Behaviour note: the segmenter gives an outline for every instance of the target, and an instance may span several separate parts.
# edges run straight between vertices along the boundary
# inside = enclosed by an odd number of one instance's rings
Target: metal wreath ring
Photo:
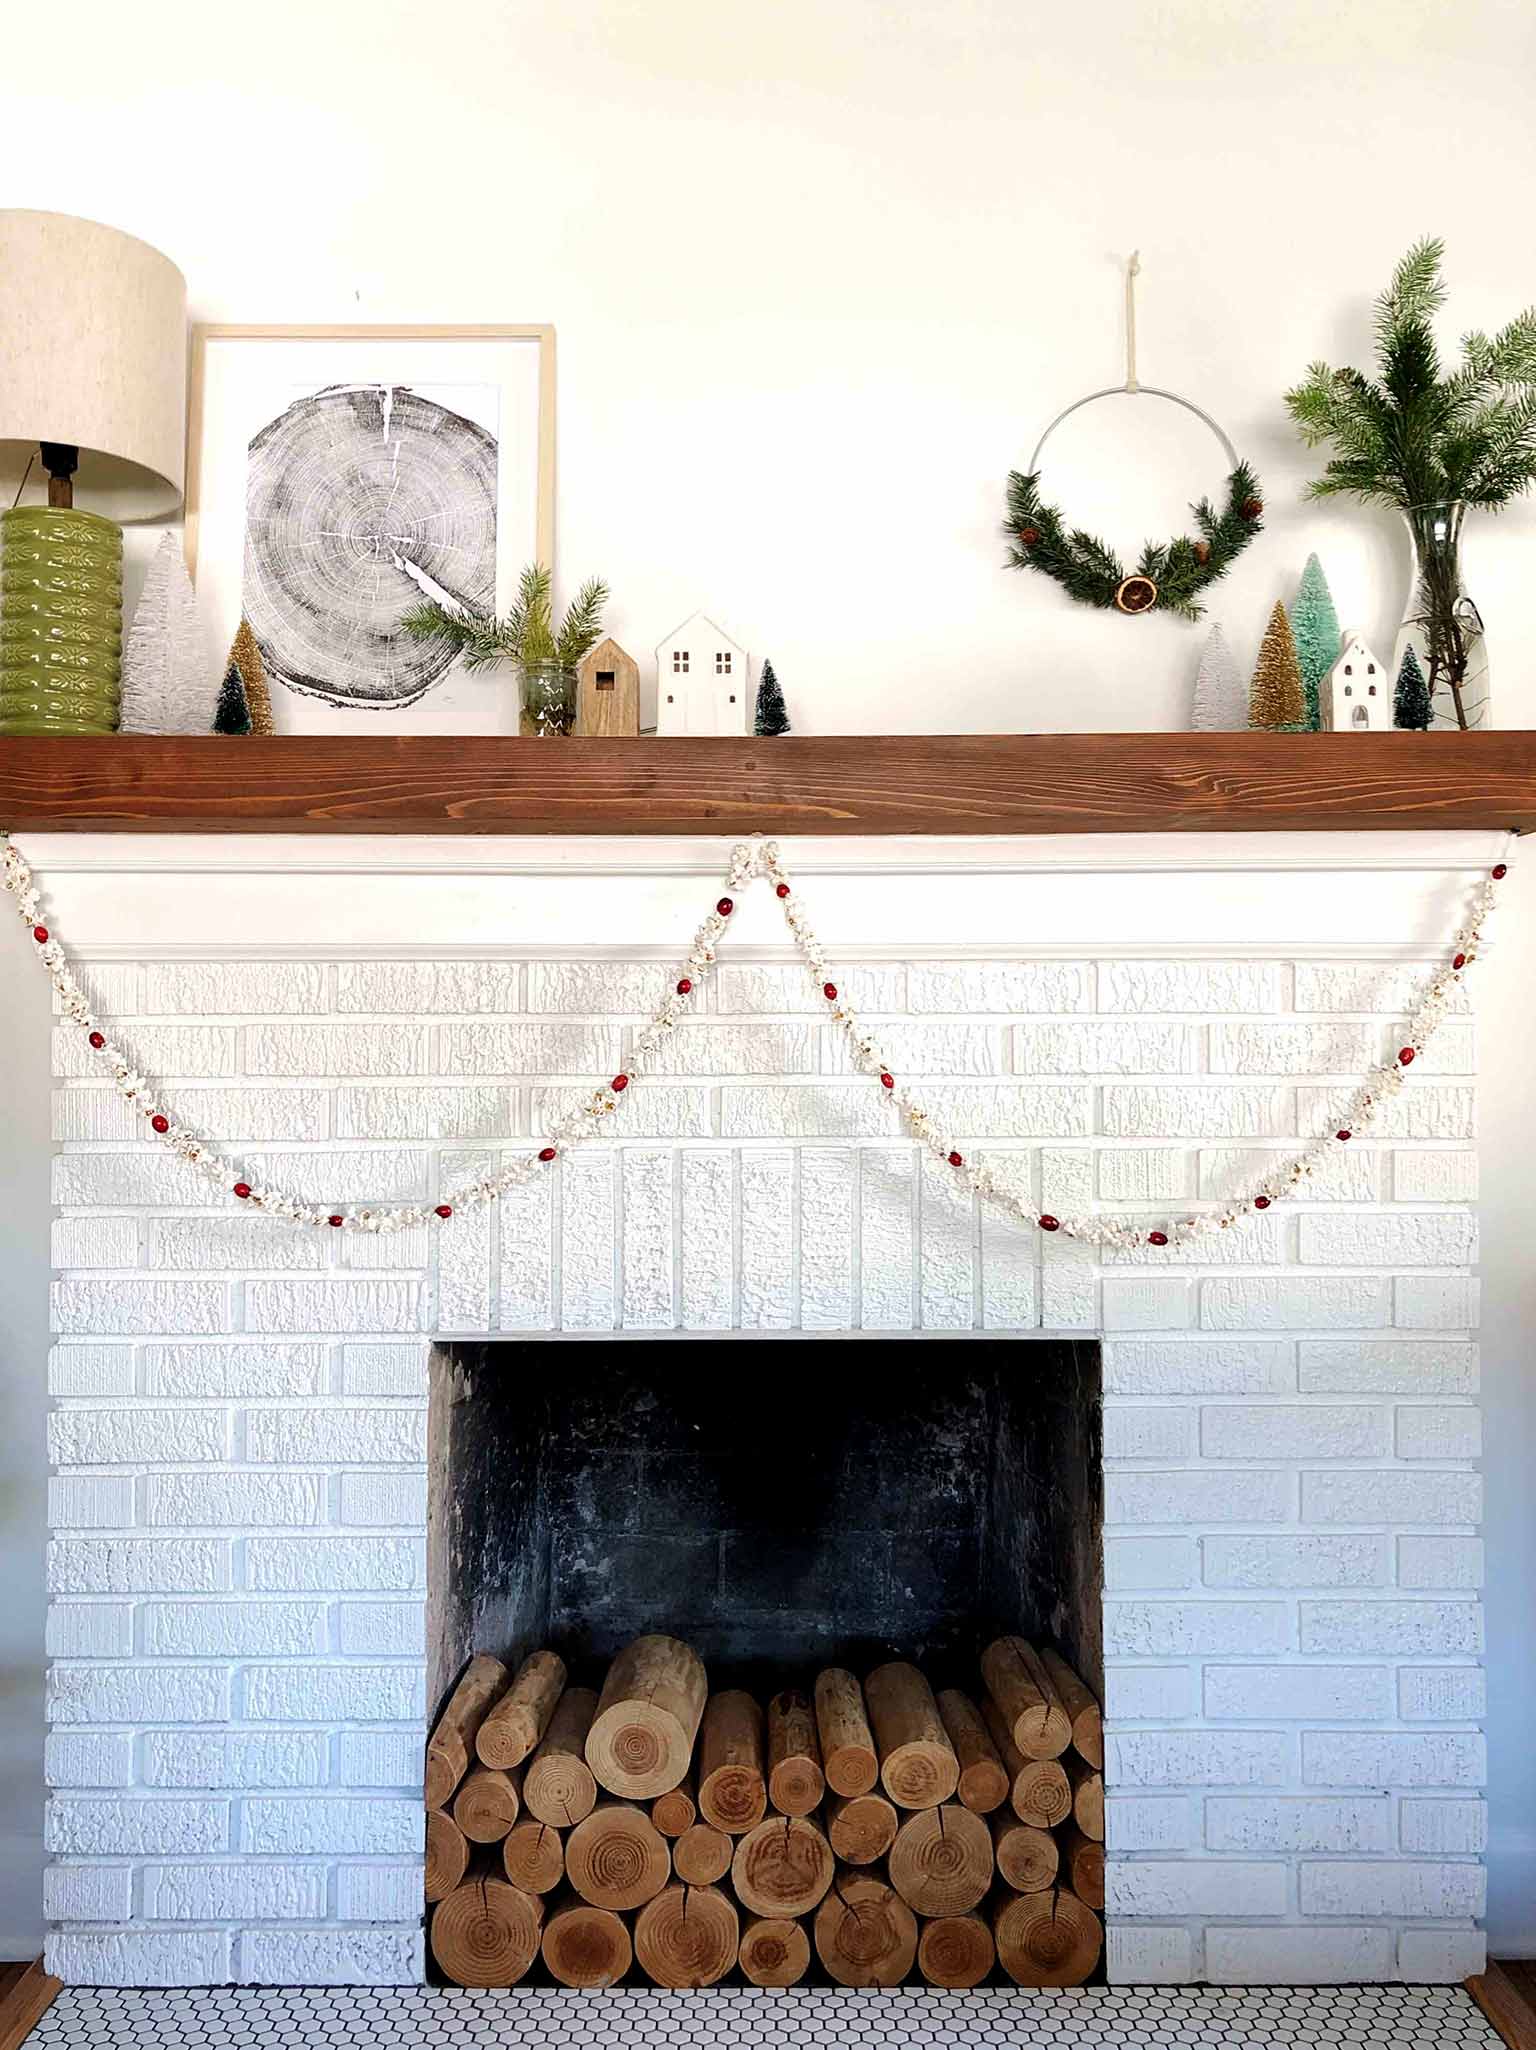
[[[1004,532],[1010,542],[1010,564],[1048,574],[1079,602],[1136,616],[1162,608],[1194,620],[1202,614],[1197,594],[1222,575],[1260,529],[1263,506],[1256,477],[1218,423],[1198,405],[1167,389],[1129,382],[1090,393],[1067,406],[1051,420],[1036,442],[1027,473],[1010,472]],[[1050,436],[1071,414],[1102,399],[1127,394],[1156,396],[1178,405],[1201,420],[1219,440],[1229,462],[1225,505],[1218,511],[1205,497],[1191,506],[1200,537],[1179,536],[1168,542],[1147,542],[1134,572],[1128,572],[1113,550],[1083,530],[1065,528],[1059,510],[1039,497],[1039,458]]]

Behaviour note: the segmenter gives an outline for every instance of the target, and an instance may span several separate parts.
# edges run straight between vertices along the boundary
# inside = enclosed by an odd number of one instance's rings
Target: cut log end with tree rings
[[[471,1768],[454,1798],[452,1810],[453,1818],[471,1842],[484,1844],[499,1843],[519,1819],[521,1804],[517,1777],[502,1770],[476,1765]]]
[[[1071,1721],[1056,1696],[1047,1673],[1033,1647],[1020,1636],[1003,1636],[993,1641],[982,1654],[981,1665],[988,1692],[1001,1711],[1013,1741],[1025,1759],[1055,1759],[1071,1744]]]
[[[749,1922],[743,1930],[738,1951],[738,1964],[750,1984],[762,1987],[782,1988],[797,1985],[805,1975],[810,1965],[810,1941],[801,1922],[780,1917],[763,1917]]]
[[[544,1925],[541,1948],[544,1965],[560,1985],[576,1989],[601,1989],[621,1984],[633,1961],[633,1947],[628,1927],[620,1914],[567,1897]]]
[[[880,1782],[896,1806],[914,1810],[936,1806],[955,1795],[961,1767],[927,1682],[915,1666],[897,1660],[881,1666],[868,1676],[864,1690],[880,1764]]]
[[[686,1776],[708,1691],[704,1664],[687,1644],[673,1638],[653,1635],[635,1639],[611,1663],[585,1745],[586,1761],[600,1786],[621,1797],[647,1801],[678,1786]]]
[[[847,1987],[884,1987],[902,1984],[912,1970],[919,1935],[915,1916],[893,1888],[871,1874],[840,1869],[832,1889],[814,1914],[813,1933],[817,1955],[834,1982]]]
[[[692,1886],[707,1886],[720,1879],[730,1870],[736,1841],[726,1832],[703,1822],[692,1824],[672,1845],[673,1867],[679,1879]]]
[[[1102,1911],[1105,1905],[1105,1879],[1106,1853],[1104,1843],[1087,1837],[1075,1823],[1066,1826],[1058,1833],[1064,1878],[1087,1907]]]
[[[1105,1836],[1105,1807],[1103,1775],[1074,1757],[1063,1761],[1070,1786],[1072,1820],[1087,1838],[1102,1842]]]
[[[768,1801],[778,1813],[790,1816],[805,1816],[814,1813],[824,1799],[825,1787],[815,1713],[810,1697],[793,1688],[777,1694],[768,1703],[767,1717]]]
[[[894,1805],[883,1794],[870,1792],[846,1798],[831,1796],[825,1810],[826,1827],[830,1846],[839,1860],[852,1866],[866,1866],[885,1856],[896,1836],[900,1817]]]
[[[739,1917],[736,1907],[718,1888],[670,1884],[641,1910],[634,1924],[634,1951],[642,1969],[657,1986],[678,1989],[714,1986],[736,1965],[739,1947]]]
[[[992,1881],[994,1866],[993,1843],[986,1821],[959,1803],[951,1802],[909,1815],[901,1824],[887,1860],[888,1879],[908,1905],[923,1918],[964,1914],[984,1900]]]
[[[503,1867],[509,1882],[524,1891],[541,1895],[549,1893],[559,1885],[565,1869],[564,1849],[560,1832],[552,1826],[532,1819],[523,1819],[502,1840],[501,1850]]]
[[[1083,1984],[1094,1970],[1102,1948],[1103,1932],[1099,1917],[1065,1888],[1056,1887],[1037,1893],[1006,1896],[994,1905],[993,1932],[1000,1966],[1020,1986],[1061,1987]]]
[[[736,1836],[752,1830],[766,1815],[767,1795],[764,1765],[764,1733],[762,1712],[754,1698],[743,1690],[726,1690],[709,1697],[700,1728],[697,1770],[699,1814],[705,1821]]]
[[[856,1675],[843,1668],[826,1668],[817,1677],[814,1700],[822,1765],[828,1787],[838,1796],[851,1797],[873,1790],[879,1777],[879,1764],[861,1687]]]
[[[926,1983],[944,1989],[970,1989],[982,1984],[991,1972],[997,1959],[992,1931],[979,1914],[969,1913],[931,1919],[922,1927],[917,1950],[918,1969]]]
[[[731,1870],[732,1887],[742,1906],[754,1915],[796,1917],[811,1912],[825,1896],[834,1878],[835,1860],[825,1835],[814,1823],[803,1817],[777,1816],[767,1818],[738,1841]]]
[[[569,1835],[565,1843],[565,1868],[573,1889],[588,1903],[617,1910],[634,1909],[652,1900],[669,1881],[672,1863],[668,1845],[642,1810],[630,1804],[604,1800]]]
[[[551,1650],[537,1650],[521,1664],[509,1686],[480,1725],[476,1739],[476,1752],[482,1764],[507,1771],[521,1765],[538,1746],[551,1720],[566,1683],[565,1662]]]
[[[979,1708],[970,1697],[955,1689],[941,1690],[936,1697],[941,1718],[961,1766],[957,1794],[963,1806],[978,1814],[988,1814],[1006,1803],[1010,1789],[1009,1776]]]
[[[1070,1719],[1072,1745],[1090,1766],[1101,1771],[1104,1765],[1104,1743],[1101,1704],[1075,1670],[1055,1651],[1047,1649],[1041,1652],[1041,1660],[1059,1701]]]
[[[563,1693],[543,1737],[523,1773],[522,1801],[531,1817],[558,1828],[571,1828],[591,1812],[597,1797],[597,1784],[584,1755],[585,1742],[599,1699],[594,1689],[568,1687]]]
[[[1058,1842],[1049,1830],[1019,1821],[1009,1809],[988,1817],[992,1836],[997,1872],[1007,1886],[1018,1892],[1035,1892],[1055,1884],[1060,1866]]]
[[[470,1857],[469,1841],[452,1817],[443,1810],[428,1810],[426,1817],[424,1888],[425,1900],[430,1903],[441,1901],[455,1890],[465,1877]]]
[[[1067,1819],[1072,1810],[1073,1796],[1067,1774],[1059,1760],[1028,1761],[1015,1781],[1011,1797],[1011,1807],[1018,1818],[1037,1827],[1050,1828]]]
[[[650,1805],[651,1820],[661,1834],[669,1838],[678,1838],[697,1821],[697,1805],[695,1792],[690,1775],[679,1787],[656,1797]]]
[[[426,1747],[424,1792],[428,1809],[442,1808],[450,1801],[474,1758],[477,1734],[483,1720],[510,1680],[506,1667],[496,1658],[481,1654],[471,1660],[445,1702]]]
[[[456,1985],[473,1988],[505,1988],[521,1983],[539,1952],[543,1902],[504,1881],[492,1878],[476,1878],[463,1883],[434,1909],[430,1931],[432,1954],[446,1977]]]

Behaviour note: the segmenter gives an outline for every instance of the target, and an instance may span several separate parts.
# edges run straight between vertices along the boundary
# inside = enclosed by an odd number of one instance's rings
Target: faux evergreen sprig
[[[424,601],[402,616],[401,629],[414,638],[445,640],[453,645],[471,671],[508,659],[524,666],[552,662],[571,670],[597,641],[610,591],[604,580],[594,577],[582,585],[557,629],[553,621],[550,570],[543,564],[530,564],[521,572],[516,602],[503,618],[452,609],[436,601]]]
[[[1248,464],[1240,463],[1229,475],[1224,503],[1219,511],[1204,497],[1190,508],[1200,537],[1182,535],[1166,542],[1146,542],[1134,573],[1129,574],[1115,553],[1102,541],[1081,529],[1066,529],[1059,510],[1040,497],[1039,474],[1009,473],[1005,534],[1010,542],[1010,566],[1031,568],[1051,577],[1076,601],[1093,606],[1131,611],[1169,610],[1193,621],[1202,615],[1197,594],[1222,576],[1261,528],[1263,508],[1256,477]],[[1136,592],[1137,602],[1127,602],[1122,593],[1131,574],[1153,586],[1151,593]]]
[[[1285,396],[1287,407],[1309,447],[1332,442],[1336,452],[1308,490],[1314,499],[1343,494],[1405,510],[1454,500],[1495,510],[1536,483],[1536,308],[1528,308],[1492,337],[1475,331],[1462,338],[1462,366],[1444,378],[1432,324],[1447,295],[1441,272],[1444,244],[1439,238],[1424,238],[1403,257],[1375,307],[1379,376],[1314,362],[1303,382]]]

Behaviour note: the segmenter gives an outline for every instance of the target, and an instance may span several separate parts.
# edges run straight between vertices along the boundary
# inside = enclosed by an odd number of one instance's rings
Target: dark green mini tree
[[[231,660],[221,687],[212,730],[217,734],[248,736],[252,731],[252,719],[244,681],[238,664]]]
[[[755,708],[754,733],[756,737],[773,737],[789,734],[791,727],[781,688],[776,677],[771,661],[765,659],[760,675]]]
[[[1427,730],[1431,724],[1432,709],[1429,688],[1414,648],[1410,644],[1406,649],[1396,682],[1393,709],[1395,726],[1400,729]]]

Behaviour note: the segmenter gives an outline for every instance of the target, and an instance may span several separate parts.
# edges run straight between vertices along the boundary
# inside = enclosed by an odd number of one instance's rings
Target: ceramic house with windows
[[[662,640],[657,649],[657,734],[662,735],[744,735],[750,730],[753,705],[749,689],[748,654],[705,615],[698,612]]]
[[[1393,724],[1392,687],[1386,667],[1356,632],[1344,635],[1341,652],[1319,693],[1320,723],[1323,730],[1372,732],[1390,730]]]

